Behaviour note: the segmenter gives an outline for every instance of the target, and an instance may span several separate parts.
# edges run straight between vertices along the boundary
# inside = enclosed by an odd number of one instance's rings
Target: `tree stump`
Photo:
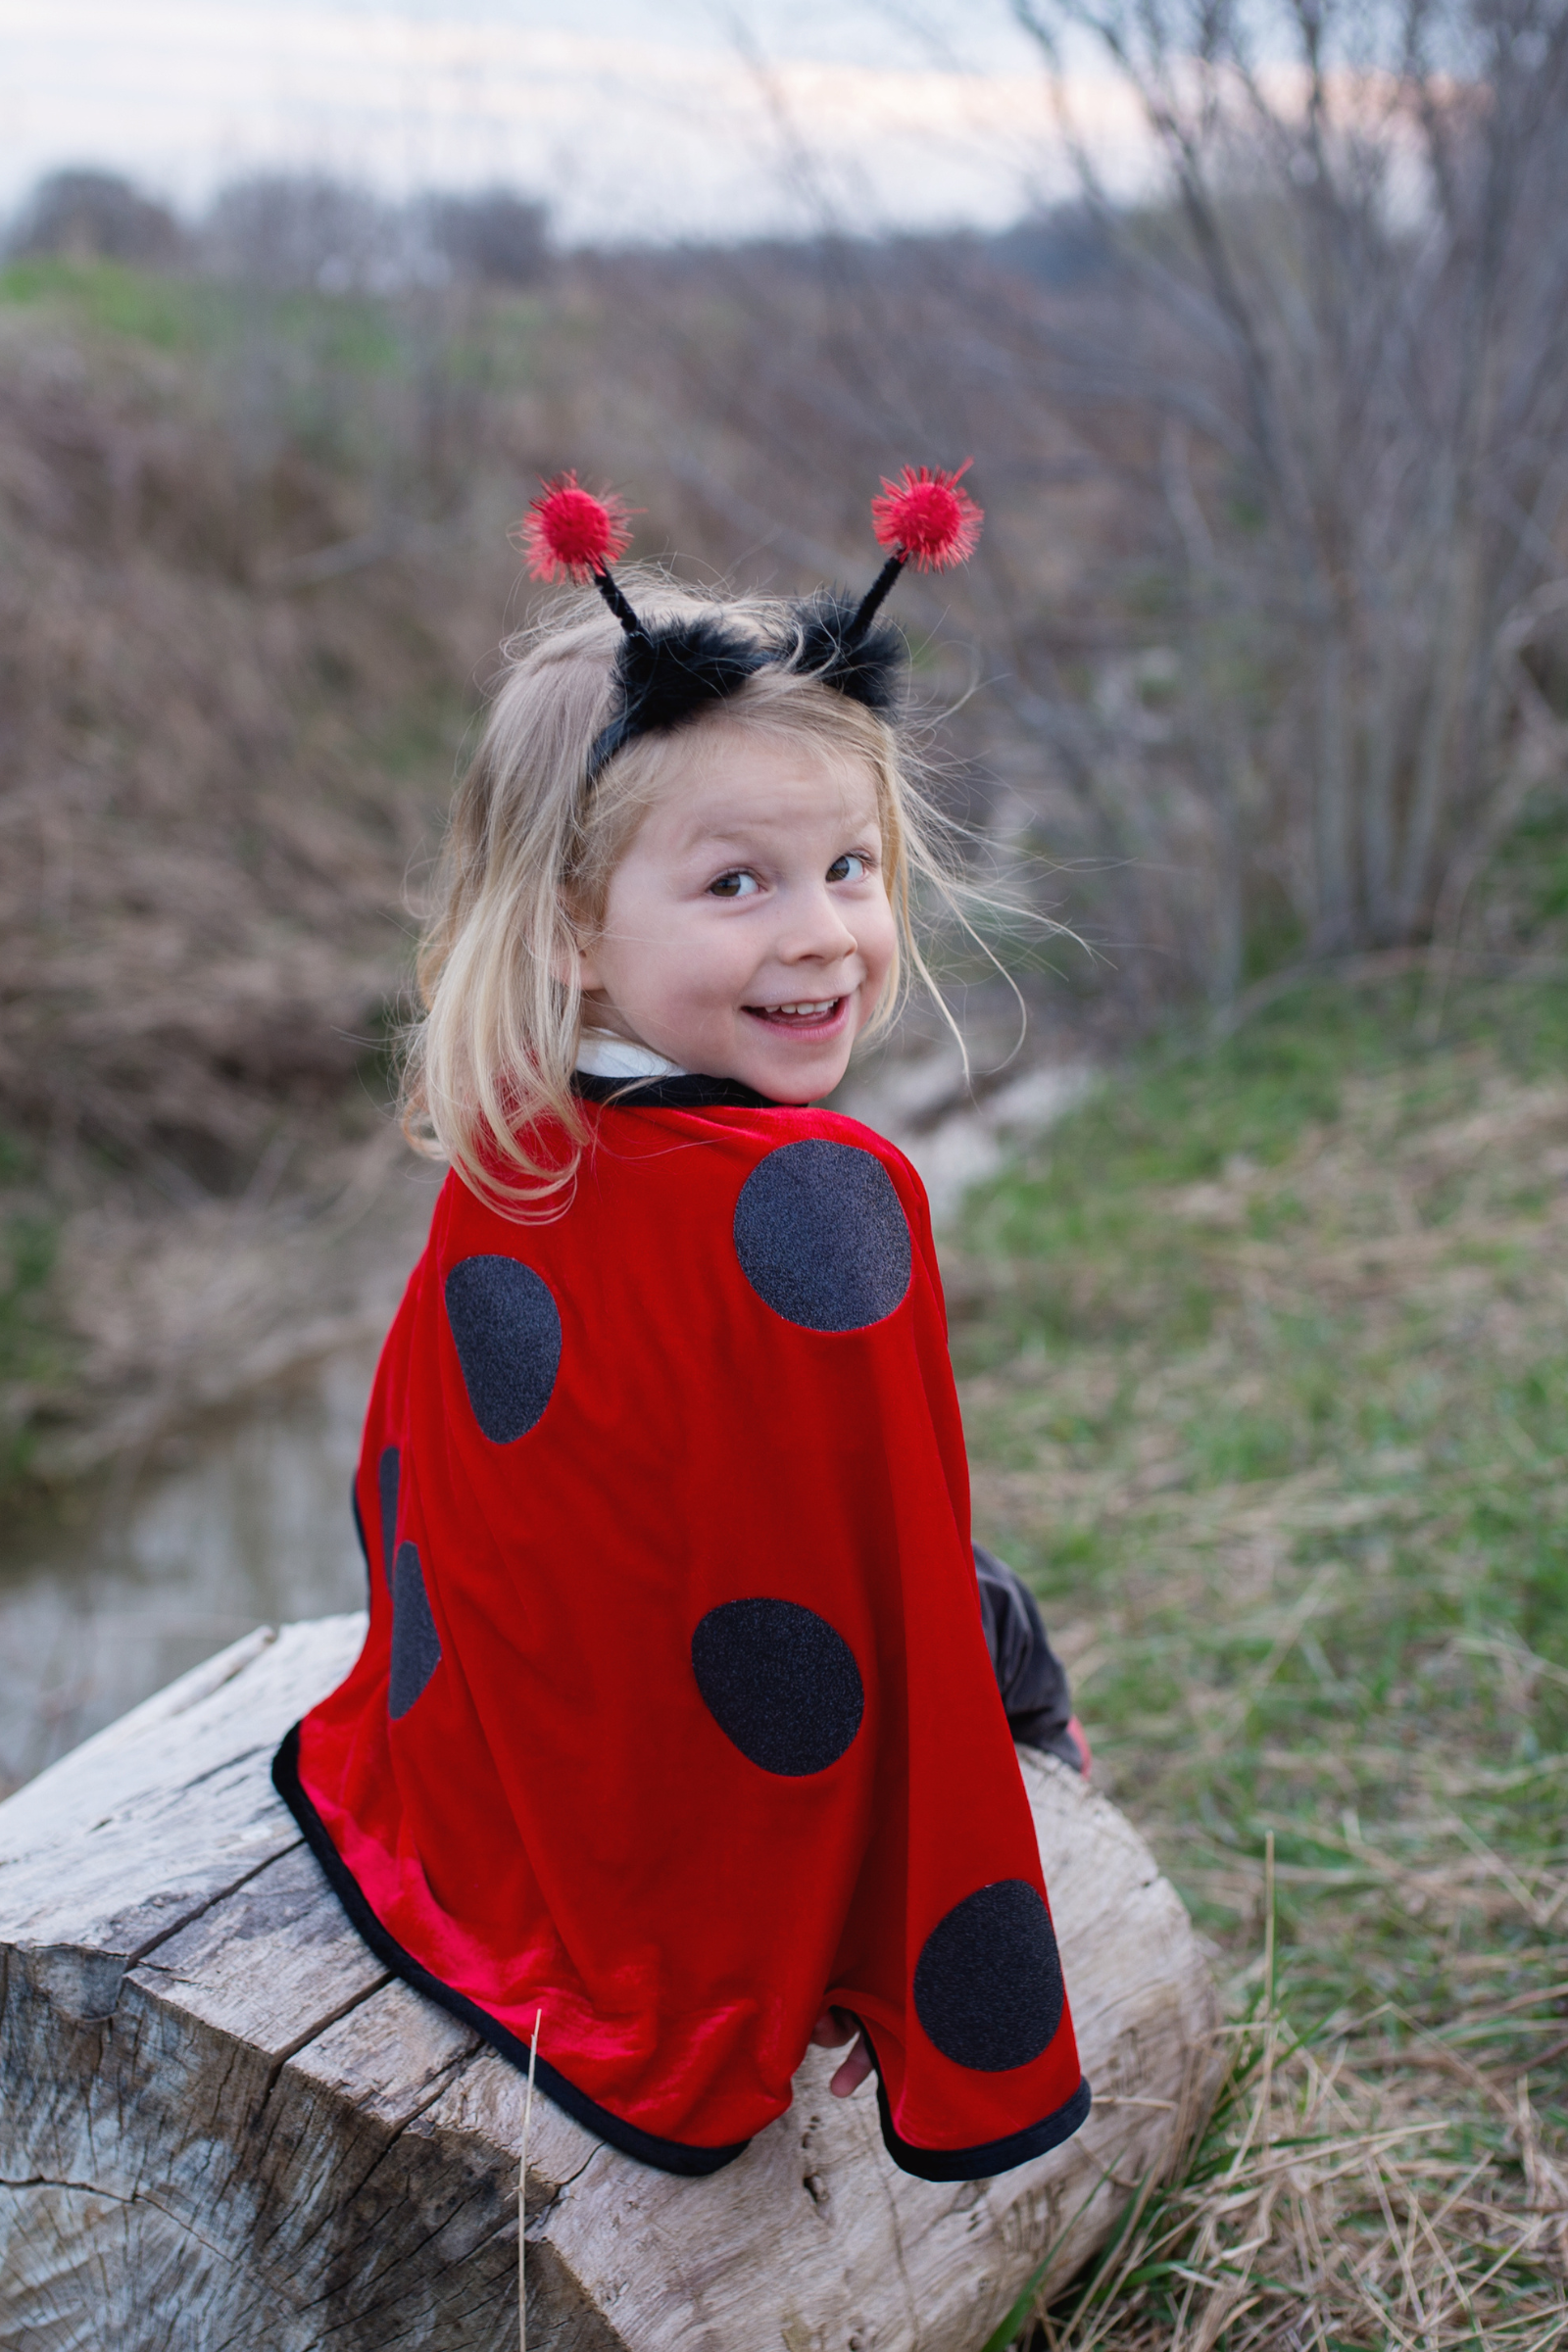
[[[349,1926],[268,1777],[283,1729],[342,1677],[363,1641],[363,1619],[344,1617],[253,1634],[139,1708],[0,1805],[0,2344],[13,2352],[500,2352],[517,2341],[515,2173],[523,2121],[523,2080],[463,2026],[387,1975]],[[789,2109],[731,2167],[704,2180],[669,2178],[624,2158],[537,2095],[527,2180],[527,2321],[534,2352],[974,2352],[1048,2255],[1047,2282],[1062,2283],[1104,2239],[1139,2182],[1165,2163],[1201,2109],[1212,2072],[1214,1997],[1186,1911],[1128,1822],[1056,1762],[1022,1750],[1094,2112],[1065,2146],[995,2180],[937,2186],[899,2173],[882,2149],[870,2086],[848,2102],[827,2095],[834,2054],[808,2051]]]

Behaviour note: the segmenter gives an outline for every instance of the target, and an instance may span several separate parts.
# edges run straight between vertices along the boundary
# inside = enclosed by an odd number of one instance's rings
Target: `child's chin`
[[[845,1055],[823,1056],[808,1068],[797,1067],[764,1071],[751,1081],[758,1090],[781,1104],[805,1104],[820,1101],[835,1091],[845,1074],[849,1056]]]

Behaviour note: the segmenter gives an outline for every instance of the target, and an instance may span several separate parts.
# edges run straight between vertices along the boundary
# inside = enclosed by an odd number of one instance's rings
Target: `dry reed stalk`
[[[517,2194],[518,2259],[518,2319],[519,2352],[527,2352],[526,2324],[526,2235],[525,2197],[527,2166],[535,2078],[535,2069],[542,2013],[541,2006],[536,2012],[535,2025],[531,2038],[523,2124],[519,2156]]]

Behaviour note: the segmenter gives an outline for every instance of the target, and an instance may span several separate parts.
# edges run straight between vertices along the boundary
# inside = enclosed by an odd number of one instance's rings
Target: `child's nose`
[[[808,908],[798,909],[796,920],[789,925],[779,951],[785,961],[805,960],[835,961],[856,951],[858,944],[855,933],[845,921],[843,912],[827,893],[823,892],[812,899]]]

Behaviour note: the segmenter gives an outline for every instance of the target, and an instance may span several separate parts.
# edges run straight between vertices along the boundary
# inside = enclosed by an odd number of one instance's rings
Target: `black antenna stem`
[[[595,584],[610,609],[629,636],[643,636],[645,632],[643,624],[607,566],[594,569],[593,576]]]
[[[853,647],[863,637],[902,571],[907,560],[906,550],[900,548],[890,556],[856,612],[845,639],[846,645]]]

